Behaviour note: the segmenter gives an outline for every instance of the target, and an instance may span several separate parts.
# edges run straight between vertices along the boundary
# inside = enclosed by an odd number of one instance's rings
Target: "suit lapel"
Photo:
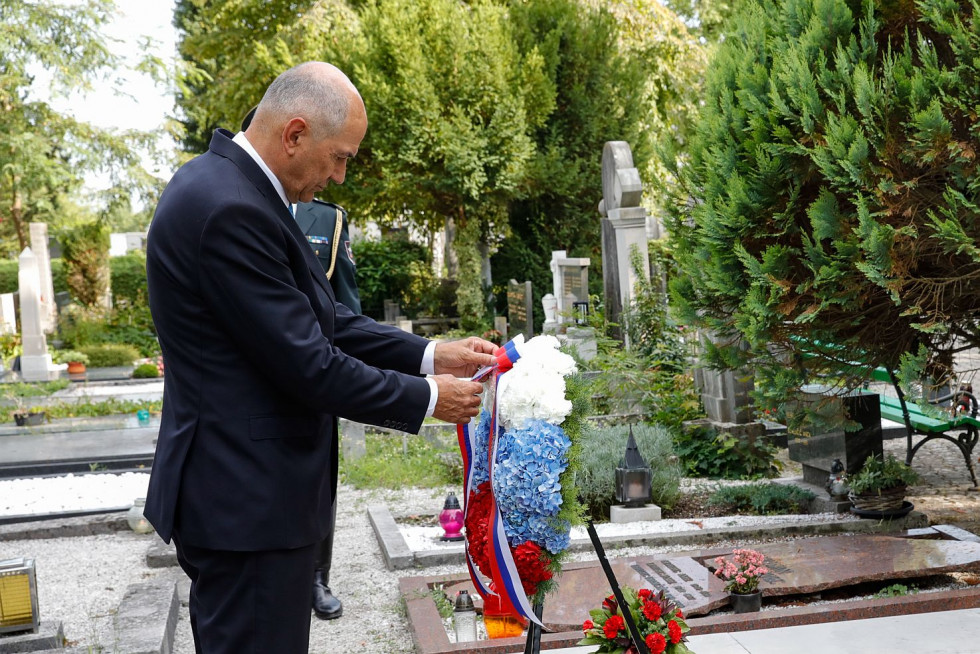
[[[227,158],[236,164],[246,177],[250,180],[268,201],[275,214],[300,245],[299,249],[303,254],[312,276],[331,299],[336,301],[333,291],[322,272],[322,267],[315,255],[297,221],[282,202],[278,193],[272,183],[253,158],[232,140],[233,136],[229,131],[219,128],[213,135],[209,148],[217,154]],[[304,215],[308,212],[305,208],[298,213]]]

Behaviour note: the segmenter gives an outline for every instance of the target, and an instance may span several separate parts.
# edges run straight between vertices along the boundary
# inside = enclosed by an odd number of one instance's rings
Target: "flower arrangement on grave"
[[[757,551],[749,549],[734,549],[731,561],[722,556],[716,557],[714,561],[717,567],[714,574],[727,582],[725,588],[729,593],[744,595],[753,593],[757,591],[761,577],[770,571],[763,565],[765,558],[763,554]]]
[[[524,342],[522,335],[497,350],[498,364],[486,382],[480,418],[474,430],[460,425],[460,447],[464,455],[466,551],[470,575],[481,596],[498,595],[503,610],[540,624],[531,607],[553,588],[569,543],[570,526],[581,523],[583,511],[574,486],[578,442],[583,420],[587,414],[589,393],[584,383],[572,375],[577,371],[573,358],[559,350],[558,340],[545,334]]]
[[[629,587],[622,587],[624,600],[645,645],[651,654],[683,654],[691,652],[686,643],[686,633],[690,631],[682,612],[662,591],[656,594],[648,589],[635,590]],[[577,644],[582,645],[599,645],[595,653],[612,652],[622,652],[626,654],[634,654],[638,651],[633,644],[622,613],[614,596],[610,595],[603,602],[601,608],[590,611],[590,619],[583,623],[584,638]]]

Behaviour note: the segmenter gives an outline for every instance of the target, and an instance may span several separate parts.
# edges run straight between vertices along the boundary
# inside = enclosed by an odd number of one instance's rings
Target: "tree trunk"
[[[18,241],[19,247],[19,252],[22,252],[27,245],[27,240],[24,233],[23,222],[23,203],[19,188],[20,177],[15,174],[12,178],[12,198],[11,215]]]
[[[444,261],[446,272],[446,277],[450,279],[457,279],[459,272],[459,260],[455,250],[456,225],[453,215],[447,215],[445,221]]]

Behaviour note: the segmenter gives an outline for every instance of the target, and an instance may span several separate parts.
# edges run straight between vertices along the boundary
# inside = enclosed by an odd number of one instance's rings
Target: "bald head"
[[[343,126],[353,108],[363,111],[363,104],[357,90],[347,76],[333,65],[322,62],[306,62],[282,72],[270,85],[256,109],[255,122],[262,128],[279,128],[292,118],[301,117],[307,121],[315,137],[319,139],[336,134]]]
[[[283,72],[269,87],[256,109],[254,117],[244,132],[248,140],[282,184],[290,202],[308,202],[331,182],[339,184],[344,182],[347,161],[356,154],[367,129],[367,118],[363,102],[358,92],[346,75],[334,66],[321,62],[306,62]]]

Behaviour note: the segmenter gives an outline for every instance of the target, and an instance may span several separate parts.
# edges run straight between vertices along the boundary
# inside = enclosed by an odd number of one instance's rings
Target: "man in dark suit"
[[[346,211],[338,205],[321,201],[315,198],[310,202],[293,205],[295,220],[313,249],[334,292],[336,300],[347,306],[355,314],[361,314],[361,306],[356,280],[356,268],[350,244],[349,230]],[[329,582],[336,517],[337,496],[335,488],[326,538],[316,547],[312,608],[317,617],[327,620],[340,618],[344,612],[342,602],[334,595]],[[241,131],[246,131],[254,118],[255,110],[254,106],[242,120]]]
[[[307,654],[315,547],[326,536],[337,473],[336,416],[417,433],[426,414],[451,422],[467,422],[478,413],[481,385],[461,378],[492,362],[493,344],[476,338],[437,344],[354,314],[336,300],[323,271],[291,214],[290,204],[309,201],[330,182],[343,183],[348,159],[355,155],[368,125],[363,102],[348,78],[330,64],[308,62],[284,72],[269,86],[246,133],[216,130],[208,152],[183,165],[164,190],[150,228],[147,246],[147,273],[151,311],[167,365],[162,420],[144,513],[165,541],[174,540],[180,565],[191,579],[190,617],[198,654]]]

